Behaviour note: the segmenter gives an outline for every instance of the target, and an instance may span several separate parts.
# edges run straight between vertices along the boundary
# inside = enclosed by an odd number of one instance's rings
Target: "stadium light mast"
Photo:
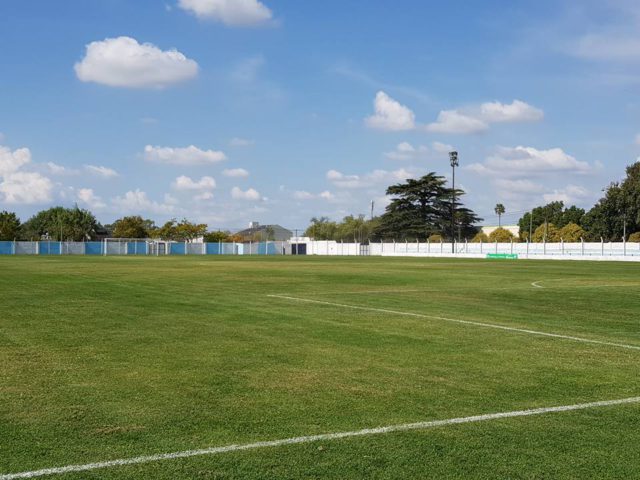
[[[452,253],[455,253],[455,196],[455,167],[459,166],[458,155],[458,151],[449,152],[450,164],[452,168],[452,190],[451,213],[451,235]]]

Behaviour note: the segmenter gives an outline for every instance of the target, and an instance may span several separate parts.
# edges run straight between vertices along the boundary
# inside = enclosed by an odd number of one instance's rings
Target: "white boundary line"
[[[372,435],[419,430],[458,424],[462,424],[518,417],[522,417],[552,413],[572,411],[611,406],[640,403],[640,397],[629,397],[631,398],[601,401],[563,406],[549,407],[472,416],[404,424],[342,432],[322,434],[251,443],[169,453],[143,456],[93,463],[73,465],[7,474],[0,474],[0,480],[13,480],[94,470],[121,466],[141,464],[165,460],[185,458],[250,450],[262,448],[275,447]]]
[[[543,281],[535,281],[537,282],[532,282],[531,285],[532,286],[536,288],[546,288],[541,285],[538,285]]]
[[[353,309],[398,315],[437,320],[461,324],[502,330],[521,333],[562,339],[586,343],[616,347],[635,350],[640,350],[640,345],[633,345],[604,341],[573,336],[519,328],[502,325],[436,316],[409,312],[405,312],[386,309],[345,304],[280,295],[267,295],[268,297],[300,302],[320,304],[337,307]]]

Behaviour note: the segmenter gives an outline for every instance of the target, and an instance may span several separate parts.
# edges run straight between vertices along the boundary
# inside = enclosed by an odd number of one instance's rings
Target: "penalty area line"
[[[547,332],[535,330],[511,327],[504,325],[481,322],[430,315],[411,312],[406,312],[387,309],[346,304],[281,295],[267,295],[267,297],[292,301],[317,304],[373,312],[412,317],[429,319],[474,326],[485,328],[489,328],[531,335],[555,338],[585,343],[636,350],[640,350],[640,345],[632,345],[599,340]]]
[[[447,419],[443,420],[427,421],[341,432],[304,436],[268,441],[264,441],[246,444],[234,445],[143,456],[92,463],[42,469],[17,473],[0,474],[0,480],[13,480],[63,474],[154,462],[160,461],[251,450],[272,447],[276,447],[373,435],[421,430],[452,425],[503,419],[582,410],[620,405],[640,403],[640,397],[630,397],[630,398],[592,402],[570,405],[538,408]]]

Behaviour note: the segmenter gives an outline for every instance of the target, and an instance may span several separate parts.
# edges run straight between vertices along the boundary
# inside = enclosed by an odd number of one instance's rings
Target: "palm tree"
[[[505,212],[506,211],[504,205],[500,203],[499,203],[495,205],[494,211],[497,215],[499,220],[499,227],[501,227],[501,217]]]

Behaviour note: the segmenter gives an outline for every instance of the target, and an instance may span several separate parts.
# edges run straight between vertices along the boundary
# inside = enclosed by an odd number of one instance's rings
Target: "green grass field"
[[[488,261],[378,258],[172,257],[162,258],[0,257],[0,476],[52,467],[383,426],[640,396],[640,348],[640,329],[640,264],[524,261]],[[133,478],[188,479],[265,478],[580,478],[640,478],[640,403],[572,411],[249,450],[46,476],[54,479]],[[461,323],[457,319],[620,344],[616,346]],[[278,295],[327,303],[313,303],[268,295]]]

